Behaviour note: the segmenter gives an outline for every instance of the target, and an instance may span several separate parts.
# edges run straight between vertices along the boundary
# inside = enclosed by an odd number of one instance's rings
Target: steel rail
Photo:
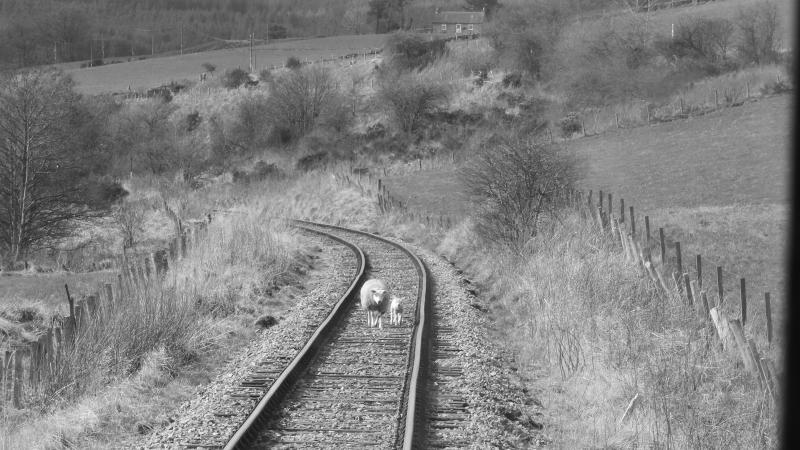
[[[407,404],[404,429],[402,439],[402,448],[406,450],[424,448],[427,404],[424,385],[429,377],[429,365],[431,349],[432,291],[429,287],[430,276],[427,267],[418,256],[403,245],[380,236],[361,231],[333,225],[321,224],[304,221],[294,221],[299,223],[364,235],[387,243],[399,249],[413,260],[420,279],[418,294],[419,305],[416,313],[412,345],[413,355],[410,359],[410,376],[407,382],[406,399]]]
[[[335,324],[345,313],[344,303],[352,294],[355,288],[361,284],[365,275],[365,258],[362,250],[353,244],[335,235],[314,229],[309,227],[322,228],[361,235],[384,242],[400,250],[412,260],[420,280],[418,287],[418,305],[414,322],[411,346],[413,353],[409,359],[403,402],[406,406],[404,420],[398,426],[397,447],[408,449],[424,447],[427,404],[424,386],[428,376],[431,347],[431,290],[428,285],[430,278],[427,268],[421,259],[403,245],[380,236],[343,227],[298,220],[293,220],[299,228],[322,235],[342,243],[355,251],[360,256],[360,267],[357,277],[324,321],[290,364],[282,373],[239,429],[224,448],[229,449],[246,448],[258,432],[257,425],[267,418],[265,412],[275,410],[279,403],[302,374],[333,329]]]
[[[346,309],[344,305],[353,292],[364,280],[366,265],[366,259],[362,250],[355,245],[341,238],[301,226],[304,230],[325,236],[338,242],[350,248],[356,255],[358,259],[358,271],[346,292],[335,305],[331,312],[316,330],[296,356],[276,380],[245,421],[224,447],[225,450],[248,448],[248,444],[254,439],[258,424],[263,420],[265,410],[275,409],[285,394],[304,371],[319,349],[323,340],[330,332],[335,324]]]

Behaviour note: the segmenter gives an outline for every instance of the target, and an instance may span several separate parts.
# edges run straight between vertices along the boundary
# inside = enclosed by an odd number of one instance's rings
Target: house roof
[[[484,13],[480,11],[476,12],[464,11],[442,11],[437,14],[433,14],[432,23],[450,23],[473,24],[484,23]]]

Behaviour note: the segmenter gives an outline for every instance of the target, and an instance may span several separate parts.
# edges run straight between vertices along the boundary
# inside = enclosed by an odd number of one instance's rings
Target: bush
[[[271,71],[270,70],[265,68],[266,69],[262,69],[259,73],[259,81],[267,83],[272,82],[274,78]]]
[[[296,164],[296,169],[303,171],[307,171],[324,168],[327,165],[331,158],[329,152],[323,151],[304,156],[299,159]]]
[[[433,62],[446,52],[446,41],[442,40],[426,41],[417,34],[401,31],[393,34],[387,39],[386,48],[388,55],[388,65],[393,68],[400,71],[421,69]]]
[[[779,51],[781,37],[779,12],[776,4],[769,0],[765,0],[758,3],[739,10],[736,19],[740,37],[736,47],[738,51],[739,58],[746,63],[762,64],[777,61],[779,57]]]
[[[289,57],[288,57],[286,62],[285,67],[293,70],[301,68],[303,64],[302,63],[297,57],[291,56]]]
[[[196,110],[188,114],[187,114],[184,120],[184,127],[186,132],[190,132],[194,130],[199,126],[202,121],[202,117],[199,112]]]
[[[269,99],[269,114],[273,125],[283,133],[289,132],[292,138],[299,138],[311,130],[318,124],[328,124],[335,127],[344,127],[343,119],[350,115],[341,94],[338,84],[328,69],[317,66],[311,66],[289,72],[275,79]]]
[[[559,122],[559,126],[563,137],[571,137],[574,133],[581,132],[582,128],[582,124],[580,118],[576,112],[570,112],[563,118]]]
[[[729,21],[723,18],[690,17],[679,22],[675,30],[675,35],[668,46],[668,52],[665,56],[669,58],[675,56],[696,58],[711,62],[717,62],[725,59],[729,49],[735,26]]]
[[[246,98],[239,104],[236,113],[236,119],[231,128],[230,139],[235,145],[237,152],[244,155],[260,149],[267,145],[270,129],[270,123],[269,102],[268,98],[262,95],[254,95]]]
[[[502,85],[505,89],[511,87],[516,88],[520,87],[522,83],[522,75],[517,72],[513,72],[505,75],[502,80]]]
[[[401,75],[381,80],[378,91],[378,100],[393,117],[397,127],[406,132],[412,132],[418,127],[425,115],[434,112],[440,104],[446,101],[448,97],[447,90],[442,86],[429,81],[422,80],[413,75]]]
[[[552,145],[537,145],[528,140],[513,137],[517,134],[513,131],[501,137],[499,144],[481,152],[460,171],[460,178],[475,207],[478,211],[475,226],[476,232],[485,241],[518,251],[525,247],[526,243],[538,234],[540,222],[547,217],[555,217],[558,212],[560,195],[564,190],[572,186],[577,178],[577,160],[562,148]]]
[[[241,86],[246,84],[250,82],[249,74],[244,70],[240,68],[230,70],[226,71],[222,82],[223,86],[229,89],[235,89]]]

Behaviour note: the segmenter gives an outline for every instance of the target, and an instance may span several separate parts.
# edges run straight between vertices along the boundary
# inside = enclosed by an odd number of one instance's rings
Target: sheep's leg
[[[377,320],[379,329],[382,329],[382,315],[379,314]]]

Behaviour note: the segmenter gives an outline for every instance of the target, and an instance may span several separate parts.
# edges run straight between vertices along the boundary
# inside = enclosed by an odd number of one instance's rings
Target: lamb
[[[364,283],[360,291],[361,308],[366,311],[367,325],[370,327],[378,326],[382,330],[382,315],[388,310],[390,293],[388,287],[384,281],[377,279],[370,279]]]
[[[402,320],[402,316],[403,308],[401,302],[402,298],[396,296],[392,296],[390,304],[390,323],[393,325],[400,325]]]

